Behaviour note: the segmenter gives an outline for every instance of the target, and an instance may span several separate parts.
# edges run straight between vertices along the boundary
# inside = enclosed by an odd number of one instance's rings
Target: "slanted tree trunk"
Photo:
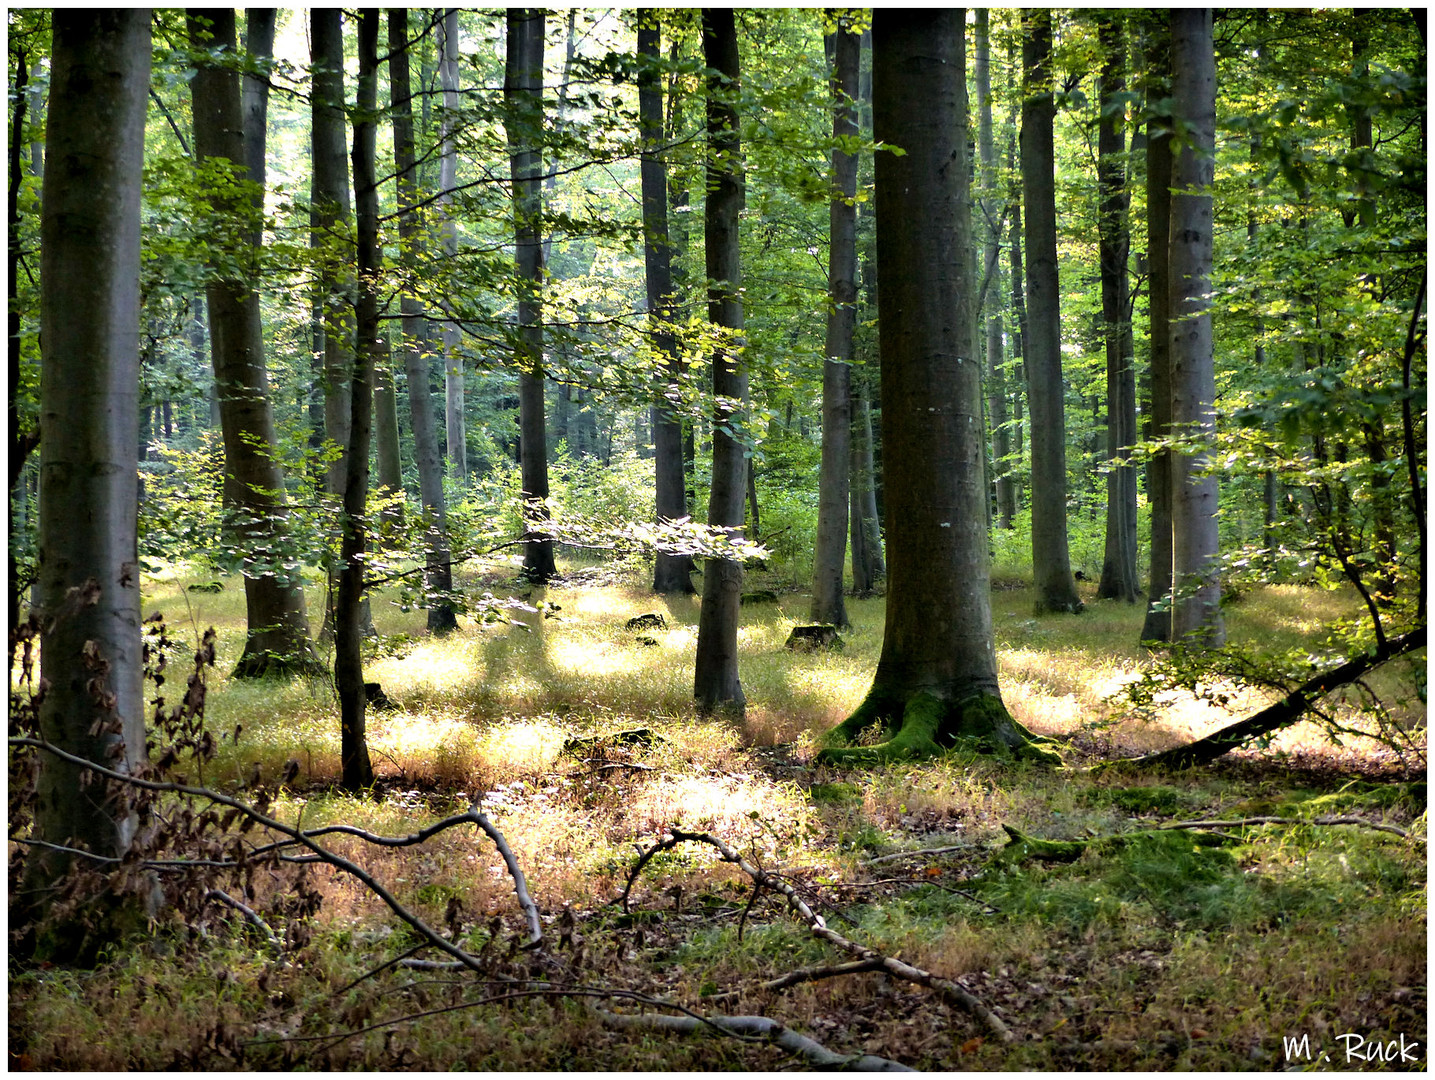
[[[1097,597],[1135,603],[1140,594],[1137,566],[1137,491],[1135,470],[1128,462],[1137,437],[1134,344],[1131,326],[1128,276],[1129,239],[1124,130],[1125,57],[1120,23],[1110,15],[1098,16],[1103,59],[1100,84],[1100,118],[1098,134],[1099,250],[1106,357],[1107,453],[1107,505],[1104,559]]]
[[[524,549],[523,576],[539,584],[556,576],[553,540],[542,533],[542,524],[550,517],[546,503],[549,493],[544,402],[542,295],[544,269],[541,220],[541,166],[543,57],[545,16],[542,9],[508,9],[506,74],[504,88],[506,129],[512,173],[518,304],[517,349],[521,446],[521,493],[525,531],[530,535]]]
[[[1147,438],[1153,441],[1169,439],[1172,433],[1170,343],[1169,241],[1173,148],[1169,115],[1154,115],[1161,102],[1169,98],[1169,31],[1159,19],[1147,44],[1146,105],[1150,115],[1145,155],[1146,165],[1149,373],[1151,403]],[[1152,454],[1146,470],[1151,532],[1148,606],[1141,634],[1142,642],[1171,642],[1172,500],[1170,451],[1162,449]]]
[[[818,520],[811,621],[842,627],[849,625],[844,599],[844,566],[846,551],[851,458],[851,370],[854,359],[857,289],[856,222],[857,155],[836,147],[832,154],[833,189],[829,214],[828,312],[823,371],[823,432],[819,484]],[[860,59],[860,39],[847,19],[839,18],[835,32],[827,36],[834,106],[833,140],[855,139],[859,132],[856,105]]]
[[[1369,652],[1353,657],[1307,680],[1275,702],[1243,720],[1235,722],[1190,743],[1127,761],[1122,764],[1141,769],[1176,770],[1204,765],[1256,739],[1268,737],[1299,721],[1328,694],[1357,682],[1389,660],[1426,647],[1427,629],[1422,625],[1404,634],[1384,640]]]
[[[877,9],[872,16],[874,137],[906,152],[876,154],[877,255],[880,279],[883,464],[889,555],[888,601],[882,651],[871,689],[855,713],[830,733],[820,761],[877,760],[930,754],[960,742],[997,752],[1049,757],[1008,714],[999,692],[990,607],[980,363],[970,351],[976,310],[970,260],[949,256],[969,250],[970,222],[964,28],[965,12],[959,9]],[[881,724],[889,738],[872,749],[845,746],[871,724]]]
[[[453,133],[457,128],[458,96],[458,9],[447,9],[437,26],[439,45],[439,77],[442,93],[443,109],[440,121],[441,141],[437,206],[441,217],[442,252],[451,259],[457,252],[457,227],[448,209],[457,180],[457,158]],[[462,333],[455,322],[445,321],[442,333],[444,351],[446,450],[450,475],[466,484],[468,478],[464,405],[464,374],[459,348]]]
[[[1213,203],[1211,188],[1214,179],[1215,73],[1212,9],[1174,9],[1171,14],[1172,95],[1176,124],[1187,135],[1173,165],[1169,249],[1171,401],[1175,430],[1207,439],[1214,435],[1214,356],[1209,300],[1213,243]],[[1203,474],[1209,459],[1204,450],[1193,450],[1172,456],[1173,640],[1191,639],[1202,645],[1219,645],[1224,639],[1217,560],[1219,541],[1217,510],[1218,488],[1215,474]]]
[[[994,272],[999,259],[1001,212],[996,199],[1000,169],[993,140],[990,59],[989,9],[976,9],[975,42],[975,75],[979,106],[978,139],[980,157],[982,194],[981,207],[984,224],[984,268],[992,276],[986,308],[985,333],[988,380],[987,391],[998,524],[1005,529],[1012,529],[1015,506],[1010,460],[1011,446],[1007,401],[1000,276]]]
[[[650,330],[654,351],[664,359],[661,389],[652,408],[656,516],[659,523],[675,521],[688,516],[682,449],[682,422],[668,401],[675,400],[684,366],[677,349],[673,326],[675,297],[672,276],[673,245],[669,235],[667,163],[661,147],[664,137],[662,91],[657,65],[660,55],[660,24],[658,11],[646,8],[639,16],[638,51],[641,65],[638,78],[640,125],[644,147],[640,165],[644,220],[645,277]],[[653,588],[659,594],[692,594],[692,557],[658,552],[655,561]]]
[[[707,524],[739,537],[744,521],[746,465],[741,442],[728,432],[743,419],[748,397],[746,366],[738,347],[744,324],[741,294],[739,219],[745,200],[737,110],[734,102],[739,86],[739,54],[733,9],[703,9],[702,22],[704,58],[707,69],[707,193],[704,222],[709,321],[721,339],[712,361],[712,389],[717,402],[714,418],[711,483]],[[704,575],[695,665],[694,692],[700,711],[708,712],[720,707],[741,714],[746,704],[738,675],[737,634],[742,576],[742,564],[730,559],[708,558]]]
[[[408,388],[411,430],[413,434],[421,500],[425,516],[425,584],[428,630],[434,634],[446,634],[457,628],[456,616],[446,598],[453,589],[448,543],[442,465],[430,388],[427,323],[422,303],[407,290],[401,301],[402,329],[401,349]],[[413,276],[422,240],[417,214],[413,208],[419,197],[414,147],[407,9],[389,10],[389,56],[400,249],[399,262],[406,275]]]
[[[40,706],[40,736],[60,749],[114,769],[139,770],[146,760],[137,531],[135,430],[138,421],[142,164],[151,52],[150,11],[118,8],[101,11],[56,10],[52,18],[51,100],[46,135],[49,168],[41,208],[41,484],[39,601],[45,619],[40,676],[48,686]],[[31,838],[112,858],[125,856],[137,827],[125,790],[103,782],[88,782],[83,769],[41,753]],[[141,930],[159,895],[150,882],[127,897],[113,892],[42,927],[32,943],[40,960],[92,960],[99,948],[123,930]],[[57,900],[74,858],[65,852],[36,847],[27,859],[23,881],[12,901],[23,915],[43,920]]]
[[[247,552],[263,549],[272,554],[261,565],[246,557],[245,583],[248,638],[234,676],[249,677],[324,670],[313,654],[300,572],[285,568],[286,537],[283,478],[275,458],[275,427],[270,403],[258,296],[251,283],[258,276],[257,268],[240,276],[211,281],[206,287],[215,388],[225,451],[225,500],[241,522],[230,531],[235,545]],[[201,161],[228,161],[241,178],[247,175],[239,74],[232,70],[203,64],[191,80],[196,157]],[[187,17],[190,39],[195,48],[235,49],[234,9],[189,10]],[[250,250],[229,254],[240,259],[256,259],[262,234],[252,201],[222,188],[209,195],[210,204],[219,217],[250,218],[244,233]],[[248,178],[263,184],[263,176]]]
[[[1079,612],[1083,609],[1071,570],[1068,544],[1064,390],[1061,355],[1060,300],[1057,259],[1053,125],[1056,110],[1051,68],[1052,31],[1050,10],[1023,11],[1023,94],[1020,151],[1025,213],[1027,332],[1025,348],[1031,426],[1032,542],[1037,612]]]
[[[375,357],[378,347],[378,299],[380,264],[378,241],[378,194],[375,173],[378,10],[365,8],[360,15],[357,38],[359,66],[354,127],[353,160],[357,212],[358,300],[356,314],[356,344],[350,386],[350,437],[345,462],[339,582],[335,611],[335,681],[341,716],[341,784],[346,791],[357,794],[373,786],[374,776],[366,742],[366,701],[361,652],[363,635],[364,557],[367,550],[368,525],[365,514],[368,495]]]

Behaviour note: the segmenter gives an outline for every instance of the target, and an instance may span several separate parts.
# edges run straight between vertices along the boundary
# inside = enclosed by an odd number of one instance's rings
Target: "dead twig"
[[[841,964],[812,967],[796,970],[762,984],[757,989],[774,992],[804,983],[862,973],[882,971],[882,963],[876,959],[865,959]],[[738,996],[742,990],[729,990],[707,996],[707,1000],[715,1002]]]
[[[859,1071],[916,1071],[909,1067],[888,1059],[867,1055],[854,1056],[837,1054],[811,1039],[774,1020],[759,1016],[674,1016],[662,1014],[623,1014],[613,1013],[590,1004],[589,1009],[606,1026],[622,1030],[635,1029],[658,1030],[689,1034],[715,1028],[724,1033],[741,1037],[760,1036],[784,1051],[802,1057],[819,1068]]]
[[[893,853],[862,861],[859,865],[867,867],[881,863],[909,858],[917,858],[970,850],[974,845],[968,844],[964,845],[955,845],[926,849]]]
[[[863,960],[875,960],[884,971],[896,977],[926,986],[979,1019],[1003,1042],[1015,1042],[1014,1034],[986,1005],[957,983],[851,941],[830,928],[802,899],[792,885],[752,865],[722,840],[707,833],[692,833],[674,828],[641,856],[624,892],[624,902],[638,871],[659,850],[669,850],[684,842],[704,843],[717,849],[723,861],[734,864],[761,886],[779,892],[786,898],[790,908],[802,918],[814,935]]]
[[[1324,826],[1353,825],[1390,833],[1405,839],[1411,839],[1412,835],[1409,831],[1394,825],[1372,822],[1361,818],[1328,816],[1309,818],[1297,818],[1270,816],[1258,816],[1249,818],[1226,820],[1207,820],[1167,823],[1158,827],[1163,830],[1206,828],[1210,829],[1235,828],[1267,824],[1296,825],[1320,825]],[[1412,838],[1424,842],[1423,837]]]
[[[252,908],[219,889],[210,889],[205,895],[206,900],[216,900],[238,911],[246,920],[263,934],[267,943],[278,953],[283,954],[283,945],[264,919]]]

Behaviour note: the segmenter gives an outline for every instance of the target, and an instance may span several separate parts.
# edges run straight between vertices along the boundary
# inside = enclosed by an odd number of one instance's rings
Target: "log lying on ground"
[[[1180,769],[1207,764],[1255,739],[1275,733],[1299,721],[1322,696],[1354,682],[1389,660],[1426,647],[1426,628],[1421,626],[1405,634],[1384,640],[1374,650],[1353,658],[1310,679],[1280,700],[1251,716],[1186,745],[1113,764],[1146,768]]]

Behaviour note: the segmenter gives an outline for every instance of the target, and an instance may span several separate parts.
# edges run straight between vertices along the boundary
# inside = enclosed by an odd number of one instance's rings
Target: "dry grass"
[[[841,653],[791,654],[781,647],[792,625],[806,621],[806,596],[744,609],[739,662],[749,707],[742,723],[698,718],[689,703],[697,608],[692,600],[659,601],[638,588],[550,588],[529,598],[559,605],[558,618],[521,615],[525,627],[465,628],[446,641],[422,637],[422,616],[374,599],[382,646],[366,669],[399,708],[369,715],[370,745],[385,797],[352,799],[330,789],[338,771],[337,709],[325,684],[239,685],[225,676],[239,652],[242,602],[236,585],[217,595],[182,594],[180,577],[150,583],[148,602],[179,628],[219,625],[221,659],[209,702],[216,731],[242,730],[204,777],[215,785],[237,784],[256,762],[271,776],[296,757],[302,774],[273,812],[309,826],[342,821],[397,835],[465,807],[476,793],[513,848],[548,919],[571,907],[578,919],[574,949],[553,952],[549,970],[580,981],[665,995],[697,1010],[777,1016],[840,1051],[879,1053],[928,1069],[1235,1069],[1279,1067],[1281,1034],[1398,1030],[1424,1044],[1424,845],[1359,830],[1269,829],[1247,834],[1229,862],[1194,862],[1173,878],[1161,858],[1093,851],[1069,866],[988,867],[1004,823],[1052,839],[1116,835],[1164,819],[1280,807],[1292,813],[1343,783],[1324,774],[1237,763],[1194,774],[1117,777],[957,758],[849,772],[809,767],[815,737],[861,702],[881,647],[882,600],[851,601],[852,630]],[[732,1042],[611,1034],[575,1005],[525,1001],[412,1018],[483,996],[469,979],[395,970],[364,976],[415,942],[374,897],[340,876],[312,873],[325,899],[308,942],[277,961],[221,911],[197,947],[168,929],[89,974],[11,969],[11,1065],[38,1068],[774,1069],[792,1065],[774,1050]],[[1156,726],[1121,724],[1107,699],[1141,669],[1138,609],[1094,602],[1081,618],[1031,619],[1029,594],[1011,590],[995,594],[998,653],[1007,705],[1029,726],[1059,737],[1087,737],[1092,721],[1111,721],[1103,737],[1126,751],[1161,747],[1225,721],[1194,702],[1174,702]],[[630,916],[613,907],[640,846],[673,824],[710,831],[795,883],[846,935],[952,977],[998,1008],[1024,1040],[1006,1048],[925,991],[870,974],[767,993],[759,984],[799,965],[840,960],[705,848],[679,849],[653,861],[634,887]],[[414,850],[334,842],[436,926],[459,904],[458,933],[479,949],[494,917],[518,930],[511,883],[490,841],[457,828]],[[1275,588],[1232,609],[1232,635],[1299,641],[1348,611],[1347,598]],[[1424,831],[1423,791],[1378,787],[1342,795],[1364,816]],[[607,745],[564,754],[566,740],[640,727],[660,736],[652,747]],[[290,886],[260,874],[251,902],[267,912]],[[659,610],[668,624],[639,645],[626,620]],[[873,855],[935,847],[955,852],[866,866]],[[1309,730],[1283,735],[1297,751],[1318,748]],[[356,1036],[368,1023],[403,1022]]]

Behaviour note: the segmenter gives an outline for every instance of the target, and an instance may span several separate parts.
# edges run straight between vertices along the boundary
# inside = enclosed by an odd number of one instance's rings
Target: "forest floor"
[[[782,648],[791,626],[807,621],[808,596],[793,591],[743,609],[739,666],[749,706],[744,721],[698,718],[690,702],[698,604],[654,597],[635,579],[590,566],[545,589],[514,591],[512,569],[492,566],[481,586],[538,609],[437,641],[380,593],[366,670],[396,707],[370,713],[368,733],[380,789],[364,799],[338,793],[338,717],[332,689],[322,683],[240,684],[227,678],[242,645],[243,597],[237,577],[216,595],[185,590],[208,577],[179,568],[146,580],[146,602],[191,649],[205,626],[220,631],[206,719],[223,740],[202,781],[238,795],[255,769],[270,779],[299,764],[269,813],[309,829],[336,822],[397,836],[480,803],[522,867],[545,928],[545,946],[530,952],[512,881],[491,841],[464,827],[402,849],[329,837],[414,912],[491,965],[487,975],[405,966],[411,958],[441,959],[369,891],[329,867],[301,871],[318,912],[295,915],[293,872],[252,874],[245,900],[285,944],[279,951],[231,908],[211,903],[198,927],[162,922],[144,943],[113,947],[94,971],[10,965],[9,1065],[23,1069],[771,1070],[813,1067],[764,1038],[619,1027],[611,1013],[770,1017],[841,1055],[871,1054],[922,1070],[1126,1070],[1425,1069],[1427,1064],[1426,813],[1423,658],[1380,673],[1384,692],[1414,701],[1401,716],[1416,739],[1403,753],[1357,737],[1334,746],[1311,724],[1201,770],[1168,773],[1092,770],[1101,761],[1175,745],[1231,719],[1208,704],[1174,699],[1154,722],[1127,721],[1111,696],[1141,671],[1140,609],[1091,599],[1084,615],[1033,618],[1029,591],[1001,586],[992,595],[1003,695],[1018,720],[1061,743],[1064,770],[966,756],[856,770],[812,766],[818,736],[854,709],[867,689],[882,639],[883,600],[851,600],[844,648],[799,654]],[[788,973],[852,960],[813,934],[782,897],[700,843],[679,844],[636,867],[640,854],[670,828],[708,833],[786,884],[844,938],[956,982],[1000,1017],[1011,1040],[940,992],[881,972],[863,972],[766,987]],[[1312,645],[1351,608],[1350,597],[1287,586],[1251,592],[1227,611],[1232,640]],[[1104,839],[1065,862],[1004,855],[1005,825],[1046,840]],[[1220,827],[1215,847],[1165,823],[1281,817],[1285,822]],[[657,736],[644,744],[601,738],[638,727]],[[660,612],[664,627],[627,630],[629,619]],[[1240,692],[1231,705],[1241,715],[1263,700]],[[1335,815],[1395,829],[1317,823]]]

